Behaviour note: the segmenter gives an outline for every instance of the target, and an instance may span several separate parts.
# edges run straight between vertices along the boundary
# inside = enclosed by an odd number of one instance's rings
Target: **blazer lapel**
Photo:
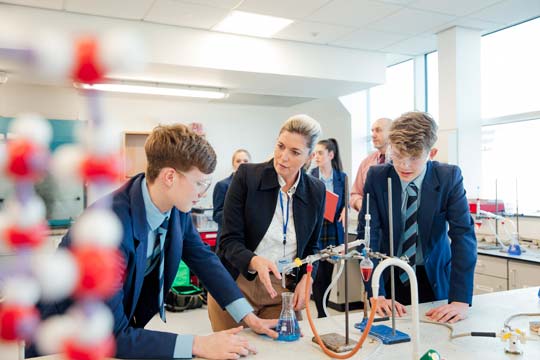
[[[164,264],[164,288],[168,290],[171,286],[177,273],[182,254],[183,242],[183,235],[185,231],[180,222],[179,212],[174,207],[171,212],[169,226],[166,237],[166,240],[164,248],[165,255]],[[188,216],[188,221],[191,221],[189,213]]]
[[[302,221],[304,217],[312,213],[308,207],[308,197],[305,182],[305,177],[309,176],[302,170],[301,177],[296,190],[293,196],[294,200],[293,203],[293,214],[297,244],[297,255],[301,257],[309,239],[309,230],[307,227],[307,221]]]
[[[131,305],[130,314],[130,318],[132,317],[135,310],[136,305],[138,301],[144,280],[144,274],[146,266],[146,255],[148,243],[148,239],[147,239],[149,230],[147,222],[143,197],[142,195],[141,184],[143,177],[141,176],[140,178],[135,180],[131,189],[130,190],[130,205],[132,216],[132,227],[134,238],[135,260],[135,270],[134,287],[133,302]]]
[[[343,200],[341,194],[344,194],[344,181],[343,177],[339,174],[337,170],[333,169],[333,183],[334,193],[338,195],[339,197],[338,199],[337,210],[340,210],[343,204],[344,198]]]
[[[277,174],[273,166],[273,160],[270,160],[262,171],[262,173],[258,189],[258,194],[260,203],[265,205],[258,207],[259,214],[258,217],[259,221],[255,224],[256,230],[255,240],[257,238],[257,244],[255,244],[255,248],[262,239],[267,230],[268,229],[273,218],[277,203],[278,194],[280,186],[277,178]]]
[[[418,215],[418,227],[419,235],[422,240],[422,247],[423,253],[427,255],[426,250],[428,247],[433,219],[436,214],[436,200],[440,191],[440,186],[438,178],[435,175],[433,171],[433,165],[430,160],[427,165],[426,172],[421,189],[421,206],[419,206]]]

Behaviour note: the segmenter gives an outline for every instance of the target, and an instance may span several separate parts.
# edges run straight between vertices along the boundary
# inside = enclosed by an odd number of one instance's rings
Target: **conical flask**
[[[277,327],[277,331],[279,335],[277,340],[282,341],[297,341],[300,337],[300,330],[298,322],[295,313],[293,309],[293,299],[294,293],[290,292],[282,293],[282,308],[280,316]]]
[[[363,280],[366,282],[370,279],[373,269],[374,265],[372,261],[369,258],[365,257],[360,263],[360,268]]]

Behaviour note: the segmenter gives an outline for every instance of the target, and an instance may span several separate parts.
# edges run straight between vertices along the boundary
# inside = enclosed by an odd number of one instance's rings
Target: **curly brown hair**
[[[419,156],[425,151],[430,151],[437,140],[437,136],[438,126],[429,113],[415,111],[417,112],[408,112],[403,114],[393,121],[389,133],[389,141],[392,147],[401,153],[411,156]]]
[[[145,150],[147,161],[146,178],[149,183],[153,183],[163,168],[170,167],[182,171],[188,171],[195,167],[204,174],[210,174],[215,170],[217,159],[215,151],[205,138],[197,134],[191,130],[185,125],[181,124],[173,125],[159,125],[153,129],[152,133],[148,137],[145,143]]]

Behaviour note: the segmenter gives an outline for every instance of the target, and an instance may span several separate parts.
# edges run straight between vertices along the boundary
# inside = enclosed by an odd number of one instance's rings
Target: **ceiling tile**
[[[235,7],[239,2],[239,0],[180,0],[181,2],[208,6],[222,8],[227,9],[231,9]]]
[[[10,4],[28,6],[51,9],[59,10],[63,10],[63,0],[3,0],[0,2]]]
[[[357,49],[374,50],[378,50],[389,46],[399,41],[406,39],[406,35],[391,33],[387,33],[369,30],[358,30],[339,40],[331,43],[334,45],[348,47]]]
[[[375,0],[373,1],[384,3],[394,4],[399,5],[407,5],[411,3],[416,0]]]
[[[383,49],[383,51],[392,53],[396,53],[410,55],[419,55],[427,53],[437,49],[437,37],[434,35],[430,35],[428,36],[416,36],[397,43]]]
[[[293,23],[275,35],[274,38],[307,42],[310,43],[327,44],[346,35],[354,30],[354,28],[327,24],[301,21],[298,21]]]
[[[229,12],[230,10],[194,4],[190,4],[172,0],[157,0],[148,14],[144,19],[146,21],[179,26],[198,28],[209,29],[221,21]]]
[[[154,1],[152,0],[130,0],[129,5],[122,1],[98,0],[89,1],[85,0],[65,0],[64,9],[68,11],[86,14],[105,16],[127,19],[142,19]]]
[[[266,0],[244,0],[236,10],[251,12],[267,15],[292,19],[301,19],[311,14],[322,6],[331,1],[329,0],[274,0],[270,1]]]
[[[388,32],[397,32],[414,35],[421,33],[454,20],[454,16],[447,15],[411,9],[406,8],[367,26],[371,29]]]
[[[403,8],[396,5],[376,2],[372,2],[365,0],[335,0],[321,8],[311,15],[306,18],[306,20],[315,21],[339,25],[348,26],[360,27],[389,15]]]
[[[492,5],[501,1],[499,0],[454,0],[450,1],[446,0],[417,0],[408,5],[409,7],[418,9],[443,13],[458,16],[464,16],[471,13]]]
[[[540,15],[540,0],[506,0],[508,1],[501,2],[485,9],[479,11],[470,15],[470,17],[491,21],[503,23],[507,25],[516,23],[536,17]]]

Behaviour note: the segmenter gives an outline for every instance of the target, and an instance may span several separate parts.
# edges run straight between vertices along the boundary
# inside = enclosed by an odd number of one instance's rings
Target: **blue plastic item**
[[[511,244],[508,248],[508,254],[511,255],[518,256],[522,254],[521,248],[519,244]]]
[[[400,343],[407,342],[411,341],[410,336],[407,334],[396,329],[394,336],[392,333],[392,328],[388,326],[384,325],[372,325],[369,334],[381,340],[383,344],[387,345]],[[354,325],[354,327],[364,332],[367,322],[367,318],[361,322]]]

